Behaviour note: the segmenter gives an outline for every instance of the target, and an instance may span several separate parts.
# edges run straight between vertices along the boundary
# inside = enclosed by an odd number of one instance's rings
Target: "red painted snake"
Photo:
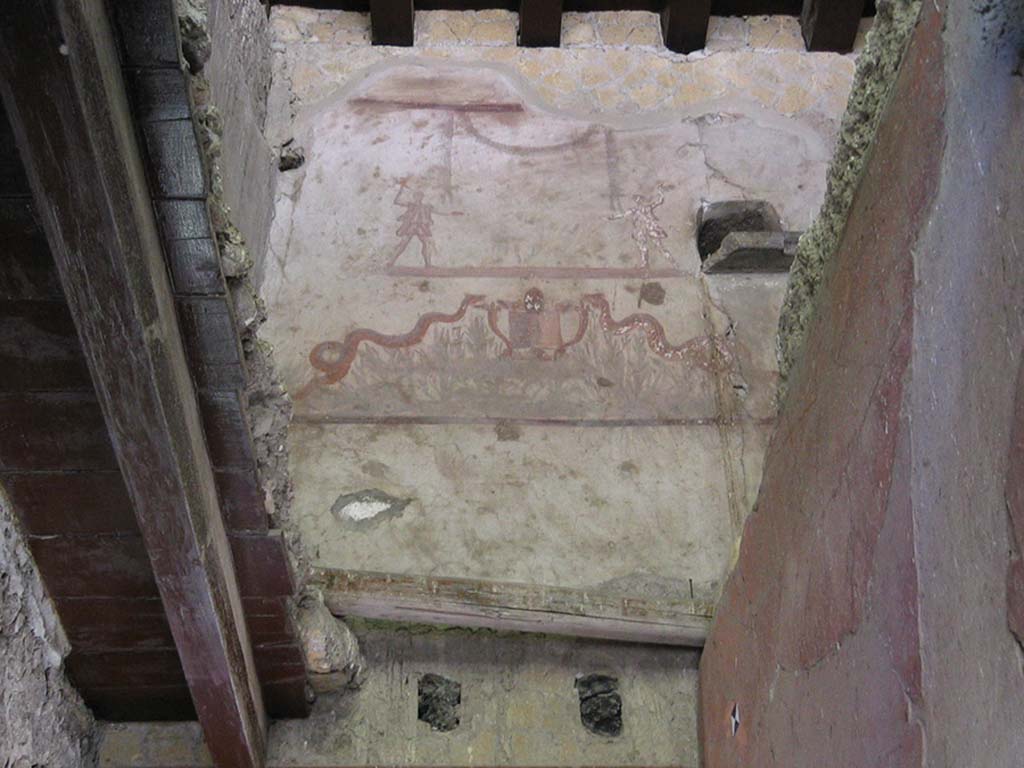
[[[635,313],[619,321],[614,321],[609,303],[603,294],[588,294],[583,297],[584,302],[588,303],[599,311],[599,324],[603,331],[618,335],[624,335],[636,330],[644,330],[649,348],[661,357],[671,360],[688,360],[704,370],[713,371],[726,369],[730,367],[732,360],[732,353],[722,337],[707,335],[693,338],[677,346],[672,345],[667,342],[664,329],[660,322],[651,315],[644,313]]]
[[[309,354],[310,365],[326,375],[307,384],[295,397],[304,398],[315,387],[334,384],[346,376],[356,358],[359,346],[364,342],[376,344],[383,347],[393,349],[409,347],[421,342],[432,325],[436,323],[453,323],[462,320],[470,306],[481,304],[485,297],[480,295],[466,295],[457,310],[452,313],[433,312],[422,315],[408,333],[391,335],[364,328],[359,328],[350,332],[342,342],[328,341],[317,344]]]

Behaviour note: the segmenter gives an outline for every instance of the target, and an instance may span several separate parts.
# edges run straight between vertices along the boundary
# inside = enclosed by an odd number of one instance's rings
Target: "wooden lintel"
[[[405,622],[485,628],[669,645],[703,647],[711,622],[714,607],[708,600],[683,598],[663,600],[615,595],[591,590],[465,579],[429,577],[317,568],[312,579],[323,591],[327,607],[337,615]]]
[[[519,13],[518,42],[520,46],[529,47],[559,47],[561,38],[562,0],[520,0]]]
[[[664,45],[671,50],[678,53],[688,53],[705,47],[712,0],[667,0],[661,14],[661,22]]]
[[[42,224],[81,344],[117,462],[132,504],[192,700],[216,765],[256,768],[263,765],[266,718],[228,540],[218,506],[214,475],[203,436],[197,400],[189,373],[112,29],[104,0],[6,0],[0,7],[0,93],[14,132]],[[146,0],[145,6],[172,13],[170,0]]]
[[[373,45],[412,46],[414,39],[414,17],[413,0],[370,0],[371,36]]]
[[[802,34],[808,51],[849,52],[853,47],[865,6],[865,0],[804,0],[800,19]]]

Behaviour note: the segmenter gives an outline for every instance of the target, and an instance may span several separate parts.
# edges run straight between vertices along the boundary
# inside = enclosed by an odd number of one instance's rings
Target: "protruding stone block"
[[[776,232],[768,231],[746,232],[741,231],[728,233],[721,243],[720,247],[703,262],[702,271],[711,274],[727,273],[788,272],[796,253],[796,248],[800,232]]]
[[[698,251],[702,262],[719,249],[726,236],[732,232],[782,232],[782,226],[780,218],[774,207],[765,201],[731,200],[703,204],[698,215],[697,238]]]

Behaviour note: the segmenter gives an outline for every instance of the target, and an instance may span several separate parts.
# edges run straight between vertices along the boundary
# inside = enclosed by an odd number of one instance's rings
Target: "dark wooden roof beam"
[[[111,453],[122,473],[142,537],[134,546],[148,555],[153,574],[118,572],[123,582],[114,597],[147,597],[158,590],[184,673],[146,678],[152,690],[175,689],[179,698],[187,687],[216,765],[261,768],[264,758],[266,716],[229,541],[218,506],[214,473],[202,430],[200,413],[189,370],[111,25],[104,0],[6,0],[0,7],[0,90],[97,396],[99,412],[112,441],[107,451],[87,443],[69,447],[54,439],[70,464],[93,460],[109,470]],[[134,0],[116,7],[141,24],[139,39],[126,41],[148,55],[159,54],[177,66],[177,40],[174,26],[165,42],[155,41],[145,12],[151,9],[173,14],[172,0]],[[53,539],[54,557],[61,561],[68,539]],[[131,544],[133,540],[96,537],[96,544]],[[70,550],[85,557],[80,540]],[[60,597],[75,597],[71,583]],[[161,657],[166,667],[174,653]]]
[[[705,47],[711,8],[711,0],[667,0],[661,14],[663,41],[667,48],[678,53],[689,53]]]
[[[414,19],[413,0],[370,0],[371,36],[373,45],[406,46],[412,46],[414,39]]]
[[[529,47],[556,47],[560,46],[562,11],[562,0],[520,0],[519,17],[518,42],[520,46]]]
[[[852,50],[859,27],[860,20],[865,10],[865,0],[804,0],[800,19],[803,38],[808,51],[821,51],[848,52]]]

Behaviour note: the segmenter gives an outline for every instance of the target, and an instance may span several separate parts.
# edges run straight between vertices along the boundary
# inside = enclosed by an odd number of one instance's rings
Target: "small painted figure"
[[[462,215],[461,212],[443,212],[435,211],[434,206],[424,201],[424,194],[422,190],[414,190],[411,194],[411,201],[407,196],[407,180],[403,180],[392,204],[405,208],[398,218],[399,224],[396,234],[401,240],[386,266],[392,267],[407,248],[414,238],[420,242],[420,253],[426,267],[432,267],[431,257],[437,254],[432,231],[433,215]]]
[[[664,203],[664,192],[659,184],[656,196],[648,198],[638,194],[633,196],[634,206],[621,213],[606,218],[610,220],[630,219],[632,226],[632,239],[640,253],[642,266],[645,271],[650,268],[651,250],[657,251],[667,262],[672,263],[672,258],[664,244],[667,234],[660,225],[655,210]]]

